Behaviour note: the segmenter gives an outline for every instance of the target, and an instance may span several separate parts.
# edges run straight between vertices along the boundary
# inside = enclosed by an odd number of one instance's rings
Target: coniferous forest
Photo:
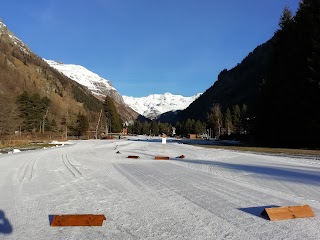
[[[261,88],[256,115],[256,136],[259,141],[277,145],[300,146],[308,146],[319,147],[320,125],[320,1],[316,0],[306,0],[301,2],[297,14],[293,17],[291,13],[288,9],[284,9],[283,14],[280,19],[280,30],[276,32],[272,41],[273,51],[268,72]]]

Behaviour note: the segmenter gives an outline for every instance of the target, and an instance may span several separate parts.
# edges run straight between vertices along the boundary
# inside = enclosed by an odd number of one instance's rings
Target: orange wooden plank
[[[102,215],[84,214],[82,215],[54,215],[51,225],[52,226],[102,226],[103,220],[106,220],[106,216]]]
[[[139,156],[129,155],[128,158],[131,158],[136,159],[141,158]]]
[[[165,156],[155,156],[155,160],[169,160],[169,157]]]
[[[264,215],[268,217],[271,221],[281,220],[298,218],[315,217],[315,215],[313,211],[309,205],[304,205],[300,206],[289,206],[273,208],[265,208],[265,209],[262,213],[262,215]]]

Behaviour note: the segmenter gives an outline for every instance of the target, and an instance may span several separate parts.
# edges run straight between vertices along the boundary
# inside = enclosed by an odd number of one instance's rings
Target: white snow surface
[[[169,139],[163,151],[161,139],[148,139],[136,137],[130,140],[95,140],[77,141],[64,147],[0,155],[0,239],[38,240],[47,239],[178,239],[267,239],[320,239],[320,162],[312,159],[302,158],[279,157],[214,149],[209,149],[173,142]],[[309,204],[315,214],[315,218],[303,218],[273,222],[262,218],[260,214],[266,206],[288,206]],[[49,217],[55,214],[104,214],[106,218],[101,227],[50,227]],[[155,155],[165,155],[170,157],[169,161],[154,161]],[[138,155],[140,159],[128,159],[127,155]],[[175,158],[181,155],[186,155],[184,159]]]
[[[153,94],[146,97],[139,97],[139,98],[127,96],[123,96],[124,102],[130,107],[140,114],[148,118],[153,119],[159,116],[163,113],[171,111],[184,110],[195,100],[202,94],[200,93],[190,97],[186,97],[179,95],[174,95],[168,92],[164,94]]]
[[[103,78],[84,67],[80,65],[72,64],[66,64],[58,62],[52,60],[48,60],[44,59],[49,65],[68,77],[73,80],[86,87],[95,94],[105,96],[105,91],[116,90],[116,89],[112,86],[110,81]]]

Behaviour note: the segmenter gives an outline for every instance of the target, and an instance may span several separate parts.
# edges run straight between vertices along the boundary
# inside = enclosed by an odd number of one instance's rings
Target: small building
[[[195,134],[189,134],[189,139],[196,139],[197,137],[197,135]]]

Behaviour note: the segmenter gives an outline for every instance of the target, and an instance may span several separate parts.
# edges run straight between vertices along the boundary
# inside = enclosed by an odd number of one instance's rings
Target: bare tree
[[[0,107],[0,138],[2,138],[7,135],[12,135],[18,127],[19,123],[18,111],[18,107],[10,101],[9,100],[8,98],[1,96]]]
[[[219,137],[221,135],[221,131],[223,120],[223,113],[222,115],[220,104],[218,104],[214,103],[212,107],[210,108],[210,112],[208,113],[207,120],[209,125],[213,127],[215,135],[215,136]]]

